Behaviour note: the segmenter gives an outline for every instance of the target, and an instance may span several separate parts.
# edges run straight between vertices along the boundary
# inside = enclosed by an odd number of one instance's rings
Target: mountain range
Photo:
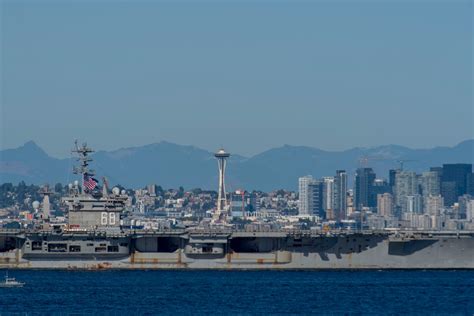
[[[228,191],[240,188],[251,190],[297,189],[298,177],[311,174],[316,177],[333,176],[336,169],[346,169],[351,180],[357,167],[372,167],[380,178],[387,178],[389,169],[400,168],[399,161],[404,160],[404,169],[419,172],[425,171],[434,166],[440,166],[444,163],[474,163],[474,139],[462,142],[452,147],[437,147],[429,149],[413,149],[396,145],[390,145],[367,148],[355,148],[342,151],[327,151],[311,147],[286,145],[271,149],[251,157],[244,157],[236,154],[231,156],[228,163],[226,177],[226,185]],[[111,151],[97,151],[91,156],[94,160],[91,165],[95,170],[99,179],[103,176],[107,177],[110,183],[132,188],[139,188],[152,183],[158,184],[165,188],[175,188],[182,186],[187,189],[195,188],[216,189],[217,183],[217,163],[211,152],[192,146],[179,145],[163,141],[145,146],[125,148]],[[0,151],[0,183],[10,182],[15,183],[22,181],[37,184],[49,183],[53,185],[57,182],[68,183],[78,178],[70,172],[75,161],[73,158],[59,159],[50,156],[32,140],[19,147]]]

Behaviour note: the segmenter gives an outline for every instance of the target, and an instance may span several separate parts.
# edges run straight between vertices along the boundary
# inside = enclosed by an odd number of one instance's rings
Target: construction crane
[[[369,160],[370,161],[379,161],[390,160],[389,158],[385,157],[369,156],[365,155],[360,157],[359,157],[358,161],[359,163],[359,167],[364,167],[364,168],[368,167]]]
[[[404,164],[407,162],[414,162],[419,160],[405,159],[399,159],[395,161],[400,164],[400,171],[403,171]]]

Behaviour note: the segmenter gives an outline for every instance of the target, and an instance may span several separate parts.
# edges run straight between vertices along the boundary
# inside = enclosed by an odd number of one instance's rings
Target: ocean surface
[[[225,271],[78,271],[10,270],[9,275],[27,283],[23,288],[0,288],[0,315],[16,314],[21,315],[53,314],[74,315],[110,315],[127,314],[131,315],[174,314],[200,315],[207,314],[333,314],[351,314],[355,315],[382,314],[405,315],[409,314],[474,315],[474,271],[241,271],[237,272]]]

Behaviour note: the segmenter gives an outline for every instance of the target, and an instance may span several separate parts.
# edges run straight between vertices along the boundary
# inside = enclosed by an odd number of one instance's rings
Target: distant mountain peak
[[[32,140],[25,142],[22,146],[18,147],[18,150],[23,151],[21,152],[35,153],[43,155],[48,156],[48,154]]]
[[[37,148],[42,149],[32,140],[26,142],[20,147],[33,148]]]
[[[339,151],[328,151],[308,146],[298,146],[287,144],[267,150],[259,154],[246,158],[233,152],[229,162],[227,179],[230,187],[241,187],[249,190],[256,189],[267,191],[280,188],[297,189],[298,177],[311,174],[316,177],[331,176],[338,169],[345,169],[352,176],[359,165],[359,158],[364,156],[376,158],[368,162],[380,178],[388,177],[388,170],[397,166],[396,159],[409,159],[413,161],[404,167],[419,173],[433,166],[439,166],[445,163],[463,162],[474,163],[474,140],[466,140],[452,147],[437,147],[429,149],[416,149],[395,145],[385,145],[366,148],[355,148]],[[98,173],[105,175],[113,182],[132,188],[137,188],[149,183],[155,183],[167,188],[175,188],[181,186],[186,188],[197,187],[208,189],[215,189],[217,173],[216,163],[212,152],[192,145],[182,145],[165,141],[161,141],[152,144],[118,149],[110,151],[98,151],[93,156],[93,166],[97,168]],[[70,182],[71,158],[57,159],[49,156],[32,140],[17,148],[0,151],[0,182],[17,182],[22,181],[38,184],[43,183]]]

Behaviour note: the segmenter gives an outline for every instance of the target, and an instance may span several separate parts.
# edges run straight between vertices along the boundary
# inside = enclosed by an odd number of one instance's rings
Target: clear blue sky
[[[86,140],[97,149],[113,149],[165,140],[182,144],[190,144],[211,150],[223,145],[230,151],[248,155],[282,144],[307,145],[332,150],[392,143],[416,147],[451,145],[474,136],[473,89],[473,7],[471,1],[359,1],[269,2],[185,2],[85,1],[2,1],[1,94],[1,148],[12,148],[32,139],[54,156],[67,156],[75,138]]]

